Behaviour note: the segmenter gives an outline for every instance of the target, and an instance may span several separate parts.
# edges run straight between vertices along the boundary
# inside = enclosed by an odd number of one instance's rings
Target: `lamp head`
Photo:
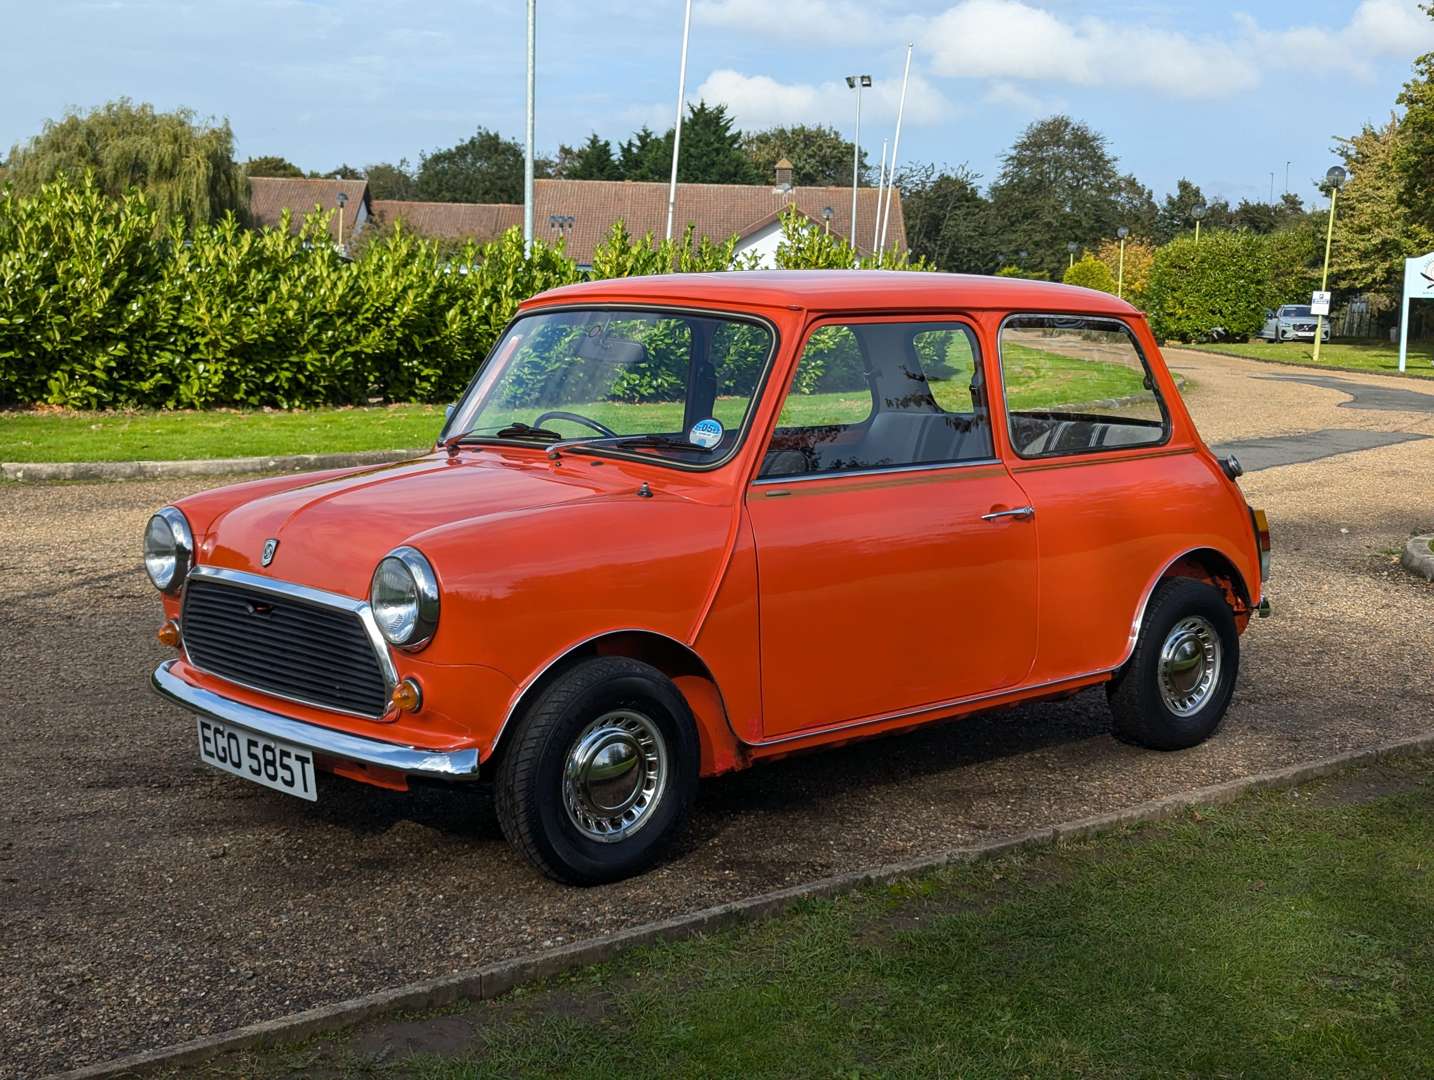
[[[1346,170],[1340,166],[1333,166],[1327,171],[1325,179],[1327,186],[1336,190],[1342,187],[1346,182],[1348,175]]]
[[[1128,227],[1122,226],[1117,229],[1117,237],[1122,240],[1126,239],[1128,236],[1130,231]]]

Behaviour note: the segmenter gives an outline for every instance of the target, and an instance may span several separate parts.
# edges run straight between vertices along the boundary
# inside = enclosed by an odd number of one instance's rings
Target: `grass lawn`
[[[1307,366],[1398,374],[1398,346],[1387,342],[1353,341],[1337,341],[1322,345],[1319,364],[1313,363],[1313,344],[1288,342],[1279,344],[1263,341],[1253,341],[1245,343],[1229,343],[1182,345],[1171,342],[1167,348],[1186,348],[1253,359]],[[1411,343],[1407,356],[1406,376],[1434,378],[1434,346],[1427,342]]]
[[[23,462],[41,461],[154,460],[219,458],[413,448],[431,444],[443,424],[443,409],[439,406],[401,405],[392,407],[325,409],[299,411],[115,412],[0,412],[0,460]]]
[[[1427,1076],[1434,1051],[1434,784],[1428,757],[1367,767],[1296,790],[1260,793],[1235,803],[1065,846],[959,866],[921,879],[798,906],[781,917],[683,942],[638,950],[607,964],[560,976],[490,1002],[463,1003],[435,1014],[397,1017],[287,1047],[229,1056],[204,1067],[185,1066],[184,1076],[553,1077],[983,1077]],[[402,1050],[378,1053],[392,1039]]]
[[[414,448],[430,446],[444,422],[440,406],[399,405],[391,407],[324,409],[298,411],[120,412],[0,412],[0,462],[197,459]],[[1019,408],[1035,408],[1119,397],[1140,391],[1139,374],[1118,365],[1043,354],[1017,346],[1020,356],[1007,360],[1012,405]],[[599,402],[565,407],[600,421],[619,433],[674,431],[682,427],[682,403],[634,404]],[[870,398],[864,391],[793,395],[786,405],[782,423],[798,426],[862,422],[870,412]],[[969,373],[931,384],[944,408],[969,411]],[[718,401],[716,416],[729,428],[740,425],[746,399],[724,398]],[[541,410],[526,408],[483,417],[485,427],[519,419],[531,423]],[[553,422],[566,437],[590,433],[588,428],[568,422]]]

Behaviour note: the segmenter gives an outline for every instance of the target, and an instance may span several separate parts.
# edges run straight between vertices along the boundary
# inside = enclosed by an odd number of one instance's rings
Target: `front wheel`
[[[1160,584],[1149,602],[1135,650],[1127,664],[1107,688],[1117,736],[1156,750],[1183,750],[1203,742],[1215,732],[1229,707],[1239,668],[1239,637],[1232,612],[1220,589],[1190,578],[1170,578]]]
[[[650,665],[620,656],[583,660],[557,678],[523,715],[499,766],[495,799],[500,825],[509,842],[549,877],[572,884],[596,884],[625,878],[648,868],[683,822],[695,791],[699,757],[695,724],[684,698],[671,681]]]

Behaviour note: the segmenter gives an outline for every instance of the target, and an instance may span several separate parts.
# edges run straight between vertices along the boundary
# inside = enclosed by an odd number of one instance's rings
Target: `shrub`
[[[1120,244],[1118,240],[1108,239],[1102,242],[1095,255],[1104,265],[1111,276],[1113,285],[1109,292],[1122,294],[1123,298],[1138,308],[1144,309],[1156,248],[1146,241],[1128,239],[1125,245],[1122,281]]]
[[[1261,237],[1244,230],[1212,230],[1205,232],[1198,244],[1191,236],[1179,237],[1157,250],[1146,295],[1146,309],[1154,332],[1159,340],[1201,341],[1220,336],[1243,338],[1256,333],[1263,324],[1269,287],[1269,270],[1266,247]]]
[[[535,293],[580,279],[575,264],[558,249],[536,241],[530,258],[516,229],[486,246],[468,245],[454,258],[445,258],[439,245],[396,227],[369,243],[355,261],[344,260],[328,239],[326,214],[313,214],[294,235],[287,226],[251,232],[230,217],[183,232],[176,223],[156,231],[155,210],[134,191],[116,201],[104,197],[91,182],[60,179],[29,199],[0,191],[0,404],[48,403],[78,408],[122,407],[296,406],[362,403],[371,399],[447,401],[462,388],[522,300]]]
[[[1104,262],[1088,253],[1066,271],[1062,279],[1064,283],[1097,290],[1112,294],[1116,292],[1116,280]]]

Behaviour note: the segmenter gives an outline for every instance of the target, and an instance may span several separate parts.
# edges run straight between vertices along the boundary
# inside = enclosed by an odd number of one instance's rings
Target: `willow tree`
[[[64,174],[75,180],[90,172],[101,191],[116,198],[133,188],[143,192],[159,213],[160,222],[179,217],[191,226],[216,220],[231,211],[241,220],[247,219],[248,187],[242,168],[234,161],[234,138],[228,122],[202,121],[188,108],[160,114],[151,105],[120,99],[86,113],[72,112],[57,121],[47,121],[41,133],[10,152],[10,179],[19,194],[34,194],[44,184]]]

